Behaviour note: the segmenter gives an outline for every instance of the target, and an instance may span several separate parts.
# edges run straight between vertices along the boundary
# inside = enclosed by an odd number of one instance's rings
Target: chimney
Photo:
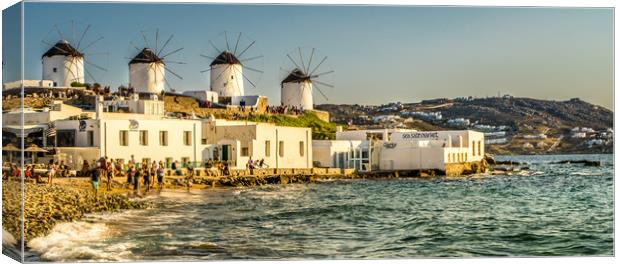
[[[102,117],[103,113],[103,96],[97,95],[96,98],[95,107],[96,115],[96,119],[100,119]]]

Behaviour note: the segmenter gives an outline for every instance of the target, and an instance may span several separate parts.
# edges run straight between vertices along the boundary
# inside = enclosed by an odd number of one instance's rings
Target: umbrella
[[[15,144],[10,143],[8,144],[2,148],[3,151],[7,151],[9,156],[9,162],[12,162],[12,152],[22,151],[14,145]]]
[[[32,152],[32,163],[35,163],[35,156],[37,152],[46,152],[48,151],[34,144],[31,144],[31,145],[23,151],[28,152]]]
[[[8,144],[2,148],[3,151],[7,151],[11,152],[15,151],[19,151],[21,150],[14,145],[15,144],[10,143]]]
[[[31,144],[31,145],[23,151],[28,152],[46,152],[48,151],[34,144]]]

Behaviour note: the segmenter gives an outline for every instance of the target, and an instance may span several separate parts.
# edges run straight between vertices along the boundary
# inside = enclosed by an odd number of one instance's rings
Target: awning
[[[48,124],[38,124],[36,125],[27,125],[23,126],[23,136],[22,133],[22,126],[3,125],[1,130],[11,133],[15,134],[18,137],[26,137],[30,134],[36,132],[42,131],[48,128]]]

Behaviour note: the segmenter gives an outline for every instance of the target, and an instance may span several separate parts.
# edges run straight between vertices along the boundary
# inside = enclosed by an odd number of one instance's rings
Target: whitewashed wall
[[[183,157],[188,157],[190,161],[195,161],[199,162],[204,161],[202,157],[204,147],[201,143],[200,138],[200,121],[196,120],[179,120],[175,119],[153,120],[138,120],[138,127],[135,129],[129,129],[130,120],[112,120],[108,119],[96,120],[87,120],[87,127],[85,131],[79,132],[79,120],[61,120],[56,122],[57,129],[71,129],[76,130],[76,147],[88,147],[87,142],[87,131],[91,130],[94,131],[94,138],[95,146],[100,148],[100,155],[106,155],[111,158],[129,160],[132,154],[138,162],[143,158],[147,158],[164,161],[167,157],[180,162]],[[148,145],[144,146],[140,145],[139,134],[141,130],[148,130]],[[159,140],[159,131],[168,131],[168,146],[161,146]],[[128,130],[128,146],[120,146],[120,131]],[[188,146],[183,144],[183,131],[192,131],[192,143]]]
[[[72,82],[77,82],[84,83],[84,63],[83,58],[76,58],[71,56],[57,55],[49,57],[43,57],[42,62],[43,66],[42,73],[42,80],[49,80],[56,82],[57,86],[66,87],[70,87]],[[54,68],[56,68],[57,72],[53,72]]]
[[[218,64],[211,67],[210,74],[210,82],[211,91],[217,92],[219,96],[231,97],[234,96],[244,96],[244,79],[242,73],[243,69],[241,64]]]
[[[303,107],[304,110],[309,110],[313,109],[313,100],[312,96],[313,88],[312,83],[308,81],[304,81],[302,82],[291,82],[283,83],[281,87],[281,105],[286,106]]]
[[[129,65],[129,84],[134,88],[136,92],[155,93],[160,93],[164,90],[165,86],[165,80],[164,82],[165,74],[165,65],[161,63],[134,63]]]

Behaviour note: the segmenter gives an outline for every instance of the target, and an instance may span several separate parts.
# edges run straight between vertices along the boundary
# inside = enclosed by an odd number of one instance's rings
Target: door
[[[229,159],[229,145],[223,145],[222,148],[222,161],[228,161]]]

